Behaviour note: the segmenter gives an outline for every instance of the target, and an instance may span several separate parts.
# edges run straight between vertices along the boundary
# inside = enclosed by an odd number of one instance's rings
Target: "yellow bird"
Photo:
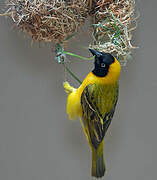
[[[118,82],[121,68],[119,63],[115,57],[108,53],[101,52],[91,49],[89,49],[95,58],[94,68],[92,72],[89,73],[82,83],[79,88],[73,88],[68,82],[64,82],[64,89],[68,95],[67,100],[67,113],[70,119],[72,120],[80,117],[80,121],[92,152],[92,176],[99,178],[100,177],[104,176],[105,170],[105,165],[103,157],[103,153],[104,137],[111,122],[114,113],[118,98],[118,91],[119,87]]]

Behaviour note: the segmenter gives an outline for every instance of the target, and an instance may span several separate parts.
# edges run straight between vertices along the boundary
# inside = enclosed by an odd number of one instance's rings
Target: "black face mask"
[[[115,60],[113,56],[111,54],[107,53],[99,52],[99,54],[96,54],[95,57],[95,62],[94,64],[95,66],[92,72],[93,72],[93,74],[99,77],[105,77],[107,75],[109,68],[109,67]]]

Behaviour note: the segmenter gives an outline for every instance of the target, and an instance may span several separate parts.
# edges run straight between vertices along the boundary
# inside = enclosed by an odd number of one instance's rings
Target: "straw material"
[[[78,31],[80,26],[84,23],[88,13],[88,11],[87,4],[88,6],[87,0],[65,0],[67,1],[59,0],[32,0],[34,1],[28,0],[9,0],[7,4],[7,10],[5,14],[3,15],[7,15],[10,16],[19,29],[27,33],[31,36],[33,40],[49,42],[56,42],[58,43],[63,41],[70,35]]]
[[[7,5],[7,9],[3,16],[10,16],[17,27],[31,36],[33,40],[40,41],[49,42],[53,42],[59,46],[59,54],[63,54],[60,51],[60,48],[63,52],[64,48],[65,42],[73,36],[79,31],[81,26],[84,25],[85,21],[87,17],[91,16],[92,22],[91,20],[93,42],[88,47],[101,51],[110,53],[118,58],[122,65],[126,65],[126,63],[131,54],[131,50],[135,48],[131,43],[132,36],[132,32],[137,26],[136,22],[135,11],[135,4],[134,0],[8,0]],[[58,49],[57,54],[58,56]]]
[[[126,60],[130,57],[131,51],[132,49],[137,48],[132,46],[131,42],[132,34],[131,34],[134,29],[136,29],[136,19],[134,14],[135,8],[135,4],[134,0],[115,0],[111,1],[106,5],[103,0],[99,0],[96,5],[92,23],[93,29],[93,42],[90,46],[90,48],[96,49],[100,51],[107,52],[111,53],[119,59],[122,65],[126,65]]]

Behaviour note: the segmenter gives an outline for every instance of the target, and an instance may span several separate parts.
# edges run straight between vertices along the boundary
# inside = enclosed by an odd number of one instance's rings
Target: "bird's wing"
[[[86,87],[83,92],[81,96],[82,115],[82,119],[84,126],[86,134],[88,137],[89,142],[93,145],[96,150],[102,141],[109,126],[113,117],[113,116],[118,98],[118,83],[117,83],[113,85],[100,86],[95,84],[91,84],[87,86]]]

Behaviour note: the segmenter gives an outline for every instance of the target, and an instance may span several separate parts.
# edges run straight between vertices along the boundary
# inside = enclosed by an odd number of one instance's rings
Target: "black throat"
[[[93,71],[92,71],[94,75],[95,75],[99,77],[105,77],[108,73],[109,65],[106,65],[105,68],[99,68],[95,67]]]

